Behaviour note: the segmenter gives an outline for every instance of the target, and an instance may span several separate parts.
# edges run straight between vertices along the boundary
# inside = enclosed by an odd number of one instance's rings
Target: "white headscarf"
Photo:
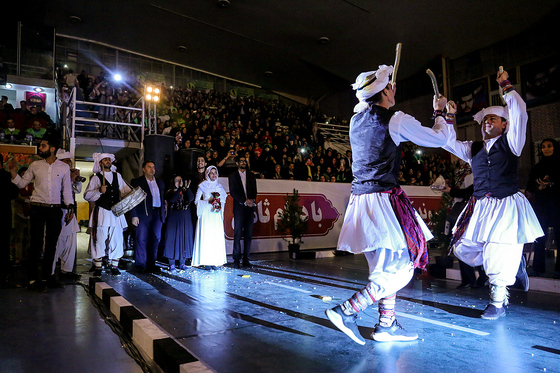
[[[199,189],[205,194],[209,194],[213,192],[217,192],[221,194],[221,198],[225,198],[225,190],[222,186],[218,181],[217,177],[215,181],[210,180],[209,173],[213,168],[219,176],[218,169],[214,166],[210,166],[205,170],[206,180],[199,184]],[[225,199],[222,203],[225,203]]]
[[[113,154],[109,153],[94,153],[93,156],[93,163],[94,161],[93,168],[93,173],[96,174],[102,171],[100,163],[101,160],[105,158],[110,158],[111,162],[115,162],[115,157]],[[111,168],[111,172],[117,171],[116,170],[116,166],[112,165]]]
[[[481,110],[474,115],[473,118],[476,121],[480,124],[483,120],[485,116],[493,114],[508,120],[509,115],[508,114],[508,107],[506,106],[491,106]]]
[[[485,116],[490,115],[495,115],[503,118],[508,122],[505,128],[503,132],[504,134],[508,131],[509,127],[509,121],[508,121],[509,117],[508,106],[491,106],[486,108],[485,108],[476,113],[472,118],[480,124],[481,124]],[[484,130],[485,129],[481,128],[482,132],[484,136]]]
[[[369,109],[369,104],[365,101],[369,98],[386,88],[389,83],[389,77],[393,72],[393,66],[380,65],[378,71],[371,71],[362,73],[356,78],[356,82],[351,86],[356,92],[356,96],[360,102],[354,107],[354,112],[359,113],[363,112]]]
[[[65,150],[65,149],[59,148],[56,154],[56,158],[60,160],[67,159],[71,159],[72,157],[72,156],[71,152]]]

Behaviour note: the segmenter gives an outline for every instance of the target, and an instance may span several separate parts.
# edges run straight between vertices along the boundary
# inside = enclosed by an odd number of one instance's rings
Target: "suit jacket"
[[[145,219],[147,215],[146,211],[150,212],[153,208],[153,197],[150,190],[146,177],[143,175],[139,177],[131,180],[131,185],[133,188],[140,187],[147,193],[146,199],[134,208],[131,211],[131,217],[137,217],[141,219]],[[165,220],[165,198],[164,184],[161,180],[156,178],[156,182],[158,186],[160,196],[161,208],[159,211],[161,220],[163,223]]]
[[[257,196],[257,192],[256,177],[251,171],[247,170],[246,173],[246,182],[247,196],[245,193],[241,179],[238,170],[236,170],[228,175],[228,179],[230,195],[231,195],[235,202],[243,205],[247,199],[251,199],[255,200]]]

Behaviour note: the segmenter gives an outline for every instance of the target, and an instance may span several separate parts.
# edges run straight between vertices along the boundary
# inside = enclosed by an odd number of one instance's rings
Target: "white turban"
[[[67,159],[71,159],[72,157],[72,156],[71,152],[65,150],[65,149],[59,148],[56,154],[56,158],[59,160]]]
[[[481,124],[485,116],[490,115],[495,115],[503,118],[507,120],[508,120],[508,107],[506,106],[491,106],[481,110],[473,116],[474,120]]]
[[[359,102],[354,108],[354,112],[360,113],[368,109],[370,105],[365,101],[369,98],[386,88],[389,83],[389,77],[393,72],[393,66],[380,65],[378,71],[371,71],[362,73],[356,78],[356,82],[351,86],[356,92],[356,96],[359,100]]]
[[[109,153],[94,153],[93,156],[94,165],[93,166],[93,172],[94,174],[98,173],[102,171],[100,164],[100,161],[105,158],[110,158],[111,162],[115,162],[115,157],[113,154]],[[111,166],[111,171],[115,171],[117,167],[113,166]]]

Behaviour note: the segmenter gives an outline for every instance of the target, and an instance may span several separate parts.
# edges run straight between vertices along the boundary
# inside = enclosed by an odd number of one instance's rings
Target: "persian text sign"
[[[324,194],[299,193],[303,214],[301,215],[308,218],[308,230],[305,236],[325,236],[333,227],[341,215]],[[278,227],[279,216],[283,212],[284,208],[286,193],[268,193],[259,193],[257,199],[257,207],[254,213],[253,239],[280,238],[287,236],[279,232]],[[234,201],[230,195],[226,201],[225,216],[225,233],[227,239],[233,239],[234,235],[233,218],[233,207]]]
[[[284,240],[285,235],[280,234],[277,229],[278,215],[284,207],[286,193],[292,193],[294,188],[298,190],[301,204],[304,208],[304,215],[309,216],[309,232],[303,238],[304,243],[301,249],[328,248],[336,248],[350,194],[351,184],[279,180],[257,180],[257,206],[254,217],[253,238],[251,252],[287,251],[287,244]],[[433,214],[438,211],[441,206],[441,192],[433,191],[429,187],[409,186],[403,186],[403,190],[409,197],[413,205],[430,228],[432,227],[430,220]],[[227,251],[231,255],[233,244],[233,199],[228,195],[224,212],[224,221]],[[220,178],[219,182],[229,191],[227,178]]]

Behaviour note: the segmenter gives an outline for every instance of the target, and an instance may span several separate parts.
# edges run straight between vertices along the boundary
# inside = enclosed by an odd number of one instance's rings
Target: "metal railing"
[[[78,88],[74,87],[71,92],[67,102],[62,100],[59,107],[62,126],[67,149],[75,155],[76,137],[90,137],[123,140],[130,142],[138,142],[143,143],[144,137],[145,109],[144,98],[140,98],[132,107],[78,100]]]
[[[329,136],[331,138],[332,148],[338,152],[344,154],[347,150],[351,150],[350,142],[349,137],[349,125],[343,125],[327,123],[317,123],[319,130],[325,139]]]

